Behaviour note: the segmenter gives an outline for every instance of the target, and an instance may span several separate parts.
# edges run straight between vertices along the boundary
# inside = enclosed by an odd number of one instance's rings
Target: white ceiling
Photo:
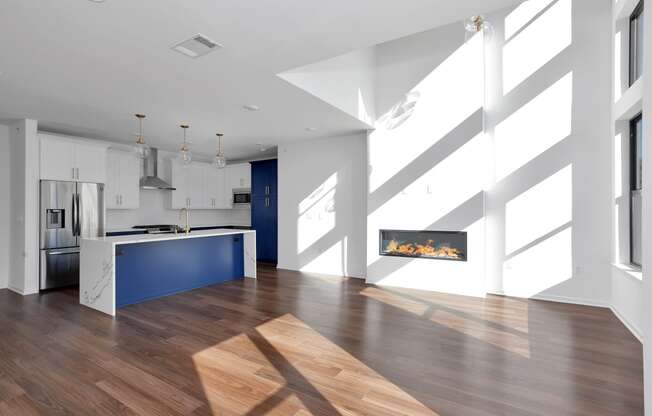
[[[175,151],[181,139],[179,124],[189,123],[194,152],[208,156],[214,152],[216,131],[224,132],[227,157],[237,159],[260,156],[255,143],[271,145],[293,140],[340,135],[367,129],[366,124],[277,77],[277,73],[463,19],[467,16],[516,4],[517,0],[287,0],[270,1],[224,0],[106,0],[103,4],[84,0],[2,0],[0,26],[0,119],[31,118],[39,120],[41,129],[129,143],[137,127],[133,112],[146,113],[145,135],[149,145]],[[222,49],[195,60],[168,49],[198,32],[224,45]],[[258,104],[262,111],[251,112],[241,109],[244,104]],[[307,132],[305,127],[319,127],[316,132]]]

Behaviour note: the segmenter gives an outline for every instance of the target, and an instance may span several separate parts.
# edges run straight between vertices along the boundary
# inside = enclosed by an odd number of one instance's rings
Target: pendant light
[[[493,26],[481,15],[476,15],[468,18],[464,20],[465,34],[466,41],[475,34],[480,32],[484,32],[485,38],[491,39],[493,32]]]
[[[218,169],[222,169],[226,167],[226,159],[223,152],[222,147],[222,137],[225,135],[221,133],[217,133],[218,141],[218,148],[216,156],[214,158],[213,165]]]
[[[133,150],[136,155],[141,159],[145,159],[149,156],[150,152],[150,147],[146,143],[144,139],[143,132],[143,120],[146,116],[142,114],[135,114],[135,116],[139,122],[139,132],[137,136],[137,140]]]
[[[179,125],[183,130],[183,143],[180,149],[179,160],[185,165],[189,165],[192,161],[192,155],[189,146],[187,142],[186,132],[190,125]]]

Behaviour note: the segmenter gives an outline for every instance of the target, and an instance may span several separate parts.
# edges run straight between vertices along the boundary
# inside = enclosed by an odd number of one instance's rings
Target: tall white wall
[[[495,157],[494,182],[487,192],[488,291],[510,295],[604,305],[610,304],[611,280],[611,148],[610,125],[611,103],[611,63],[610,44],[611,4],[610,0],[558,0],[545,2],[527,2],[514,9],[490,15],[496,33],[487,48],[486,132],[492,137]],[[532,10],[538,4],[546,7]]]
[[[461,24],[457,23],[376,46],[375,96],[377,120],[374,131],[369,134],[367,156],[369,167],[366,231],[367,280],[374,283],[479,295],[489,292],[573,302],[608,305],[611,299],[611,179],[612,141],[610,136],[611,92],[610,27],[611,4],[609,0],[555,0],[531,2],[487,16],[496,31],[483,45],[477,38],[467,39]],[[377,252],[378,228],[453,230],[468,231],[470,262],[463,264],[379,257]],[[287,181],[286,189],[301,182],[300,175],[282,175],[280,166],[280,187]],[[279,232],[291,238],[298,232],[280,217]],[[337,146],[331,142],[313,148],[315,156]],[[310,166],[329,165],[316,156]],[[330,247],[318,246],[314,257]],[[284,248],[280,252],[297,254]]]
[[[612,298],[612,308],[637,336],[642,340],[644,312],[643,307],[645,302],[641,268],[630,265],[630,141],[629,120],[642,110],[643,80],[639,79],[630,89],[629,82],[629,17],[638,0],[620,0],[614,3],[613,14],[613,62],[613,100],[614,104],[612,133],[612,160],[613,180],[612,207],[613,211]],[[652,39],[648,30],[645,35]]]
[[[10,181],[11,199],[9,228],[11,236],[10,255],[10,271],[8,287],[17,292],[24,294],[38,293],[39,259],[38,224],[39,224],[38,205],[39,161],[39,150],[36,121],[27,119],[15,122],[9,126],[10,138]]]
[[[0,218],[11,219],[11,202],[12,198],[10,177],[11,173],[10,166],[10,146],[9,127],[4,125],[0,125],[0,194],[4,196],[0,200]],[[10,265],[11,231],[5,229],[5,232],[0,234],[0,289],[7,288],[8,284]]]
[[[365,245],[364,227],[366,176],[365,134],[292,143],[279,147],[278,155],[278,268],[356,277],[363,277],[365,273],[364,249]]]
[[[652,186],[648,186],[652,181],[652,146],[648,145],[652,142],[652,129],[648,128],[652,125],[652,82],[643,82],[643,116],[644,134],[643,141],[647,144],[643,146],[643,189],[642,194],[643,202],[642,266],[643,274],[641,296],[642,322],[644,360],[645,415],[652,416],[652,342],[650,342],[650,334],[652,334],[652,293],[652,278],[649,272],[652,267]],[[649,79],[652,73],[652,33],[649,29],[652,25],[652,14],[648,10],[644,15],[645,38],[644,43],[644,70],[643,77]]]
[[[368,139],[369,182],[367,208],[367,282],[378,284],[479,296],[486,294],[484,274],[485,260],[484,193],[490,149],[483,133],[483,116],[482,111],[484,90],[483,39],[481,34],[465,42],[463,28],[458,23],[420,34],[378,46],[377,101],[381,115]],[[449,231],[466,231],[468,240],[468,261],[460,262],[380,256],[378,249],[379,233],[381,229]]]

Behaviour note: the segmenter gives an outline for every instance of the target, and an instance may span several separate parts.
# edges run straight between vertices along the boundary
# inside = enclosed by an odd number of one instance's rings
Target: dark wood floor
[[[77,304],[77,292],[71,290],[24,298],[5,290],[0,291],[0,415],[304,415],[313,414],[326,415],[642,415],[642,347],[608,310],[604,309],[498,297],[479,299],[368,286],[357,280],[306,276],[292,272],[261,268],[258,281],[247,279],[160,299],[122,309],[115,320]]]

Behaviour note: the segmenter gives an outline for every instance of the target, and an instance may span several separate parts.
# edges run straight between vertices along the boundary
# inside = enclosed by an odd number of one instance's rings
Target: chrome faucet
[[[189,212],[187,208],[182,208],[180,211],[179,215],[179,219],[181,219],[181,217],[185,212],[185,225],[184,230],[185,234],[189,234],[190,233],[189,216]]]

